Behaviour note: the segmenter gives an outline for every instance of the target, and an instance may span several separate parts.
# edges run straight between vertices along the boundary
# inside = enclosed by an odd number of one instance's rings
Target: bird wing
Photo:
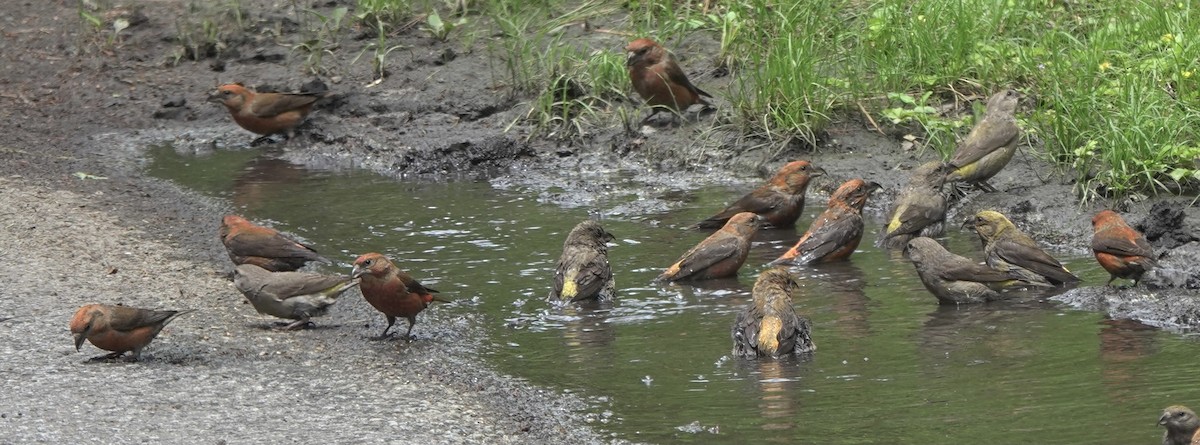
[[[552,296],[560,299],[567,279],[571,278],[575,286],[574,294],[570,295],[572,302],[589,298],[598,294],[612,277],[612,272],[606,256],[599,254],[595,249],[572,247],[570,252],[564,252],[563,258],[577,258],[578,261],[560,261],[556,269],[554,292]]]
[[[717,214],[697,224],[697,228],[719,228],[735,215],[742,212],[750,212],[758,214],[765,214],[785,203],[786,197],[768,187],[762,187],[744,196]]]
[[[272,117],[307,106],[312,104],[322,97],[324,93],[299,93],[295,94],[275,93],[263,93],[258,95],[250,103],[249,112],[256,116],[262,118]]]
[[[1153,250],[1143,238],[1139,237],[1131,240],[1126,237],[1114,236],[1104,236],[1103,235],[1093,237],[1092,244],[1092,249],[1099,252],[1111,254],[1119,256],[1141,256],[1149,258],[1154,258]]]
[[[761,318],[761,314],[753,303],[744,311],[739,313],[736,318],[731,333],[734,343],[733,354],[744,357],[753,357],[757,356],[759,323]]]
[[[179,312],[177,311],[162,311],[132,308],[121,306],[111,307],[112,315],[110,318],[110,327],[115,330],[120,331],[130,331],[141,327],[157,325],[163,323]]]
[[[225,245],[230,252],[237,256],[255,256],[271,258],[302,258],[312,260],[324,260],[311,247],[279,235],[269,236],[258,236],[236,235],[226,239]]]
[[[683,86],[693,93],[699,96],[712,97],[711,95],[695,86],[687,77],[673,57],[672,56],[671,63],[666,63],[665,72],[668,79],[674,83]]]
[[[953,281],[994,282],[1003,282],[1018,279],[1011,274],[981,265],[961,256],[950,254],[941,261],[931,265],[939,276],[946,280]]]
[[[1010,239],[996,240],[995,251],[1003,260],[1029,270],[1044,277],[1060,282],[1076,281],[1079,279],[1065,269],[1062,264],[1041,249],[1035,246],[1028,246]]]
[[[943,220],[945,216],[945,199],[940,193],[927,199],[917,199],[907,200],[902,197],[901,203],[895,210],[896,215],[889,225],[885,239],[904,234],[916,234],[926,227]]]
[[[277,296],[280,300],[284,300],[295,297],[320,293],[350,281],[351,277],[334,275],[328,275],[306,272],[277,272],[265,280],[262,290]]]
[[[982,122],[969,134],[967,138],[954,154],[949,163],[955,167],[962,167],[977,161],[998,148],[1008,145],[1020,132],[1014,121],[1006,119],[996,124],[996,128],[991,128],[990,122]]]
[[[841,212],[831,217],[822,216],[810,229],[810,233],[797,249],[802,255],[796,260],[796,264],[805,264],[825,256],[844,246],[853,240],[860,238],[863,232],[862,218],[853,212]]]
[[[737,255],[740,242],[736,236],[729,236],[709,243],[702,243],[686,253],[676,264],[680,272],[674,275],[676,279],[688,277],[719,262]]]

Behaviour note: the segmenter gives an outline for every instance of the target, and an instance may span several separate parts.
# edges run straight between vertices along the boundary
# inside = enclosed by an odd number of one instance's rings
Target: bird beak
[[[1169,414],[1165,413],[1161,415],[1158,421],[1158,425],[1162,426],[1166,425]]]
[[[86,331],[84,332],[74,334],[74,343],[77,351],[80,350],[83,343],[86,338]]]
[[[626,66],[631,66],[635,65],[638,59],[637,53],[633,51],[627,51],[627,55]]]
[[[974,231],[974,226],[971,224],[973,220],[973,218],[969,218],[965,220],[964,220],[962,224],[960,225],[960,229],[969,229],[973,231]]]
[[[351,277],[356,279],[368,273],[370,269],[362,268],[356,264],[352,271]]]
[[[875,191],[882,189],[882,185],[876,182],[869,182],[867,185],[868,189],[868,193],[872,193]]]
[[[822,176],[826,175],[826,171],[823,169],[819,167],[814,167],[814,168],[810,173],[809,177],[815,177]]]

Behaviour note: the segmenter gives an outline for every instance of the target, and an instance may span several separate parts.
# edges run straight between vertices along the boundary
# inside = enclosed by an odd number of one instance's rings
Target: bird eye
[[[370,267],[373,264],[374,260],[371,260],[369,259],[364,262],[364,266]]]

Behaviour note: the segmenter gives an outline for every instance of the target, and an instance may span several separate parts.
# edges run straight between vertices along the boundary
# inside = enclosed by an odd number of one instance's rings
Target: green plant
[[[219,56],[232,44],[244,40],[247,27],[241,5],[237,0],[231,0],[219,3],[190,1],[184,12],[176,21],[176,31],[175,40],[179,47],[175,54],[174,60],[176,64],[183,59],[196,60]]]
[[[426,26],[422,28],[427,31],[432,36],[438,40],[443,41],[448,40],[450,33],[467,22],[465,18],[460,18],[452,22],[444,22],[437,11],[433,10],[426,16]]]
[[[323,62],[325,56],[337,56],[336,50],[340,47],[341,28],[343,20],[349,11],[347,7],[337,7],[325,15],[313,10],[305,10],[305,13],[312,17],[316,18],[315,26],[308,26],[306,35],[304,40],[296,44],[292,48],[294,52],[298,51],[304,54],[304,66],[311,74],[327,74],[330,70]]]
[[[383,24],[382,29],[396,26],[408,20],[412,13],[411,3],[407,0],[357,0],[354,17],[361,23],[371,26]]]

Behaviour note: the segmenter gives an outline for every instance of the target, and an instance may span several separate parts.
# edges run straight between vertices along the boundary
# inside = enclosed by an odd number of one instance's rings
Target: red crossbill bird
[[[368,253],[360,256],[355,260],[351,277],[361,279],[360,289],[363,296],[372,306],[385,315],[389,324],[378,338],[385,338],[398,317],[405,317],[409,324],[404,338],[410,340],[414,339],[411,333],[416,321],[416,316],[434,301],[445,302],[450,301],[432,294],[439,292],[425,286],[393,264],[388,258],[378,253]]]
[[[289,238],[273,229],[254,224],[240,216],[231,214],[224,216],[219,235],[234,265],[253,264],[272,272],[295,271],[310,261],[330,262],[310,247]]]
[[[913,263],[923,284],[938,300],[940,304],[956,304],[979,303],[999,299],[999,294],[992,287],[1005,287],[1016,284],[1033,284],[1021,280],[1018,274],[996,270],[979,264],[971,260],[948,251],[934,240],[927,237],[918,237],[909,241],[904,253]]]
[[[104,356],[94,357],[93,360],[118,358],[126,352],[132,352],[131,360],[139,359],[142,350],[157,336],[164,326],[176,317],[192,311],[163,311],[99,304],[88,304],[78,309],[70,323],[70,329],[73,334],[76,350],[80,349],[85,339],[96,347],[113,352]]]
[[[891,249],[904,247],[908,241],[917,236],[939,236],[943,231],[943,223],[946,215],[947,201],[943,191],[943,185],[947,167],[939,161],[931,161],[913,170],[908,183],[894,204],[888,224],[878,246]]]
[[[1195,445],[1200,444],[1200,420],[1193,411],[1183,405],[1172,405],[1164,409],[1159,419],[1158,424],[1166,429],[1164,433],[1162,445]]]
[[[311,317],[325,314],[341,294],[359,284],[358,280],[345,276],[328,275],[309,272],[272,272],[253,264],[244,264],[236,267],[234,275],[234,286],[246,297],[259,313],[297,321],[284,327],[289,330],[306,327]]]
[[[1143,235],[1128,225],[1121,216],[1111,210],[1103,210],[1095,215],[1092,220],[1094,234],[1091,246],[1097,261],[1111,276],[1106,285],[1111,285],[1112,281],[1118,278],[1133,279],[1135,287],[1144,273],[1157,266],[1152,248]]]
[[[1058,261],[1042,250],[1032,238],[1022,232],[1000,212],[985,210],[977,213],[973,219],[968,221],[981,240],[984,250],[986,263],[992,268],[997,270],[1016,273],[1024,280],[1035,283],[1057,285],[1079,281],[1078,277],[1073,274]]]
[[[743,212],[735,215],[720,229],[688,251],[656,279],[662,281],[699,280],[728,277],[736,275],[738,270],[745,262],[748,256],[752,239],[763,223],[763,217],[749,212]]]
[[[236,83],[219,86],[214,94],[208,97],[208,101],[223,104],[229,111],[236,123],[244,129],[263,136],[255,140],[255,144],[262,141],[268,136],[290,130],[299,125],[310,112],[315,102],[327,95],[327,91],[304,93],[258,93]]]
[[[569,233],[563,245],[563,251],[557,263],[553,289],[549,297],[553,301],[562,301],[573,302],[592,299],[601,300],[611,300],[615,285],[611,267],[608,260],[607,243],[613,240],[614,236],[602,228],[598,221],[586,220],[576,225]]]
[[[628,55],[626,64],[634,90],[652,107],[652,111],[642,122],[644,123],[664,108],[680,114],[694,104],[711,105],[703,97],[713,97],[692,84],[671,54],[656,42],[647,38],[640,38],[628,44],[625,49]]]
[[[957,148],[949,162],[950,170],[946,177],[946,182],[965,182],[985,191],[996,191],[986,181],[1001,171],[1009,162],[1015,154],[1020,134],[1014,115],[1020,95],[1015,90],[1007,89],[994,95],[989,99],[984,116]]]
[[[750,358],[761,356],[779,357],[788,354],[801,354],[815,351],[816,347],[811,338],[811,325],[809,319],[798,316],[793,306],[791,295],[799,286],[794,277],[784,268],[771,268],[761,272],[752,290],[753,302],[737,316],[731,334],[734,343],[732,355]]]
[[[853,179],[841,185],[830,198],[827,209],[815,219],[806,232],[794,246],[770,264],[795,264],[799,265],[843,260],[849,257],[857,247],[863,234],[863,223],[861,212],[870,194],[881,187],[875,182],[868,183],[860,179]]]
[[[806,189],[811,178],[824,175],[826,171],[805,161],[794,161],[785,165],[765,184],[746,195],[717,214],[697,224],[696,227],[708,229],[722,227],[732,216],[742,212],[750,212],[763,216],[770,226],[778,228],[790,228],[801,215],[804,207]]]

